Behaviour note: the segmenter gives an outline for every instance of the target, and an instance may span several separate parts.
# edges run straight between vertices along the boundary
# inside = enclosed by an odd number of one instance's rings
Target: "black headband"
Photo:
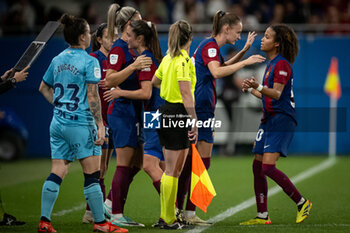
[[[121,27],[122,30],[123,28],[127,23],[128,22],[132,19],[135,14],[136,14],[137,10],[135,9],[134,11],[127,21],[125,21],[125,22]]]
[[[96,31],[96,37],[102,37],[103,35],[103,31],[107,26],[107,24],[105,23],[103,23],[99,25]]]

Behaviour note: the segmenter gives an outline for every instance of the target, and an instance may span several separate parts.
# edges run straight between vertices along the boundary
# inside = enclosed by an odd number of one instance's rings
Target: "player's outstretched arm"
[[[40,85],[39,90],[41,93],[50,104],[53,104],[53,89],[44,82],[42,81]]]
[[[252,64],[264,62],[267,59],[259,55],[253,55],[249,57],[250,58],[244,60],[227,66],[223,66],[217,61],[212,61],[208,63],[208,67],[211,73],[215,79],[226,77],[230,75],[248,65],[252,65]]]
[[[235,63],[241,60],[242,58],[245,54],[251,47],[254,41],[256,36],[257,36],[256,32],[253,31],[248,33],[248,37],[246,42],[245,45],[241,51],[240,51],[234,56],[223,64],[227,65],[230,65]]]
[[[96,124],[98,128],[98,132],[97,136],[98,136],[97,140],[95,142],[96,145],[101,145],[104,143],[105,137],[105,131],[102,119],[101,109],[101,105],[99,95],[98,88],[98,84],[87,84],[87,93],[90,110],[94,118]]]

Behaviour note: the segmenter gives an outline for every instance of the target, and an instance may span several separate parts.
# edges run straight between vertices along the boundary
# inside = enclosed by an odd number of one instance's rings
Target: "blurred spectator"
[[[328,26],[328,24],[350,24],[350,0],[118,0],[118,4],[125,6],[132,6],[140,9],[144,19],[149,20],[158,24],[162,23],[168,24],[180,19],[185,19],[192,24],[200,24],[211,23],[213,15],[219,10],[230,11],[239,16],[242,20],[244,25],[250,30],[254,30],[259,27],[259,24],[284,23],[291,24],[308,23],[313,24],[326,24],[326,28],[325,32],[331,34],[345,33],[350,33],[349,26],[341,28],[341,27]],[[63,12],[60,8],[63,3],[58,4],[53,4],[52,0],[48,1],[40,0],[0,0],[0,22],[1,24],[0,35],[17,35],[38,32],[42,25],[49,20],[57,20],[61,16]],[[105,21],[105,15],[101,14],[98,10],[96,2],[90,0],[88,1],[79,1],[82,5],[80,15],[84,18],[91,24],[98,24],[102,21]],[[98,6],[102,5],[111,0],[99,0]],[[314,32],[325,27],[321,25],[317,30],[310,30]],[[68,4],[71,2],[67,0],[63,4]],[[75,2],[71,1],[74,6],[78,4]],[[69,6],[63,5],[69,9]]]
[[[204,15],[205,9],[204,3],[203,1],[193,0],[185,0],[183,1],[176,1],[174,9],[173,17],[174,21],[181,20],[179,19],[184,19],[188,21],[191,24],[205,23],[205,13]]]
[[[140,9],[143,19],[150,21],[157,24],[166,23],[167,21],[167,17],[166,12],[167,14],[167,8],[163,1],[155,0],[145,0],[147,1],[142,1],[140,4]]]
[[[56,7],[51,7],[48,12],[46,17],[47,19],[47,21],[56,21],[60,19],[64,12],[60,9]]]
[[[96,11],[96,7],[94,3],[90,2],[83,5],[82,10],[80,16],[80,17],[85,19],[90,25],[94,25],[99,23],[98,20],[98,15]]]
[[[259,22],[255,14],[246,15],[246,10],[245,12],[241,4],[233,4],[231,8],[231,12],[236,15],[241,19],[244,26],[249,28],[251,31],[259,26]]]
[[[212,23],[212,19],[218,10],[223,10],[228,9],[227,4],[228,3],[224,0],[207,0],[207,6],[206,8],[207,12],[206,12],[208,17],[209,17],[211,21]]]
[[[31,32],[34,30],[35,22],[35,11],[34,9],[28,0],[19,0],[9,3],[8,1],[8,11],[4,13],[3,20],[3,34],[6,35],[13,35],[26,33]]]
[[[270,24],[275,24],[282,23],[284,19],[284,15],[285,11],[284,6],[283,4],[277,4],[274,6],[273,13],[273,17],[270,21]]]

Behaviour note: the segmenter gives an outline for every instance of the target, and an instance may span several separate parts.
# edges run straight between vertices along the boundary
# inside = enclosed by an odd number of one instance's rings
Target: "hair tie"
[[[152,28],[152,22],[151,21],[147,21],[147,24],[149,28]]]
[[[223,17],[226,13],[227,12],[221,11],[220,13],[220,17]]]

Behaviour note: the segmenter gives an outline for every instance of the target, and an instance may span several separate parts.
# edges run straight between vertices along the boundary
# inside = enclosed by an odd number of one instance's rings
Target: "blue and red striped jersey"
[[[220,54],[220,50],[218,45],[215,39],[211,37],[204,40],[200,43],[193,56],[192,62],[194,60],[195,65],[197,81],[195,91],[196,112],[214,113],[217,100],[216,91],[216,79],[212,75],[208,67],[208,63],[212,61],[217,61],[222,64],[224,62],[222,57]]]
[[[296,117],[294,97],[293,90],[293,71],[291,65],[285,58],[278,54],[275,58],[270,61],[267,66],[265,71],[263,80],[262,85],[266,86],[273,89],[274,83],[280,83],[284,85],[284,87],[279,100],[275,100],[266,96],[262,95],[263,110],[264,114],[262,120],[263,122],[276,114],[281,113],[286,114],[290,116],[296,121]]]

